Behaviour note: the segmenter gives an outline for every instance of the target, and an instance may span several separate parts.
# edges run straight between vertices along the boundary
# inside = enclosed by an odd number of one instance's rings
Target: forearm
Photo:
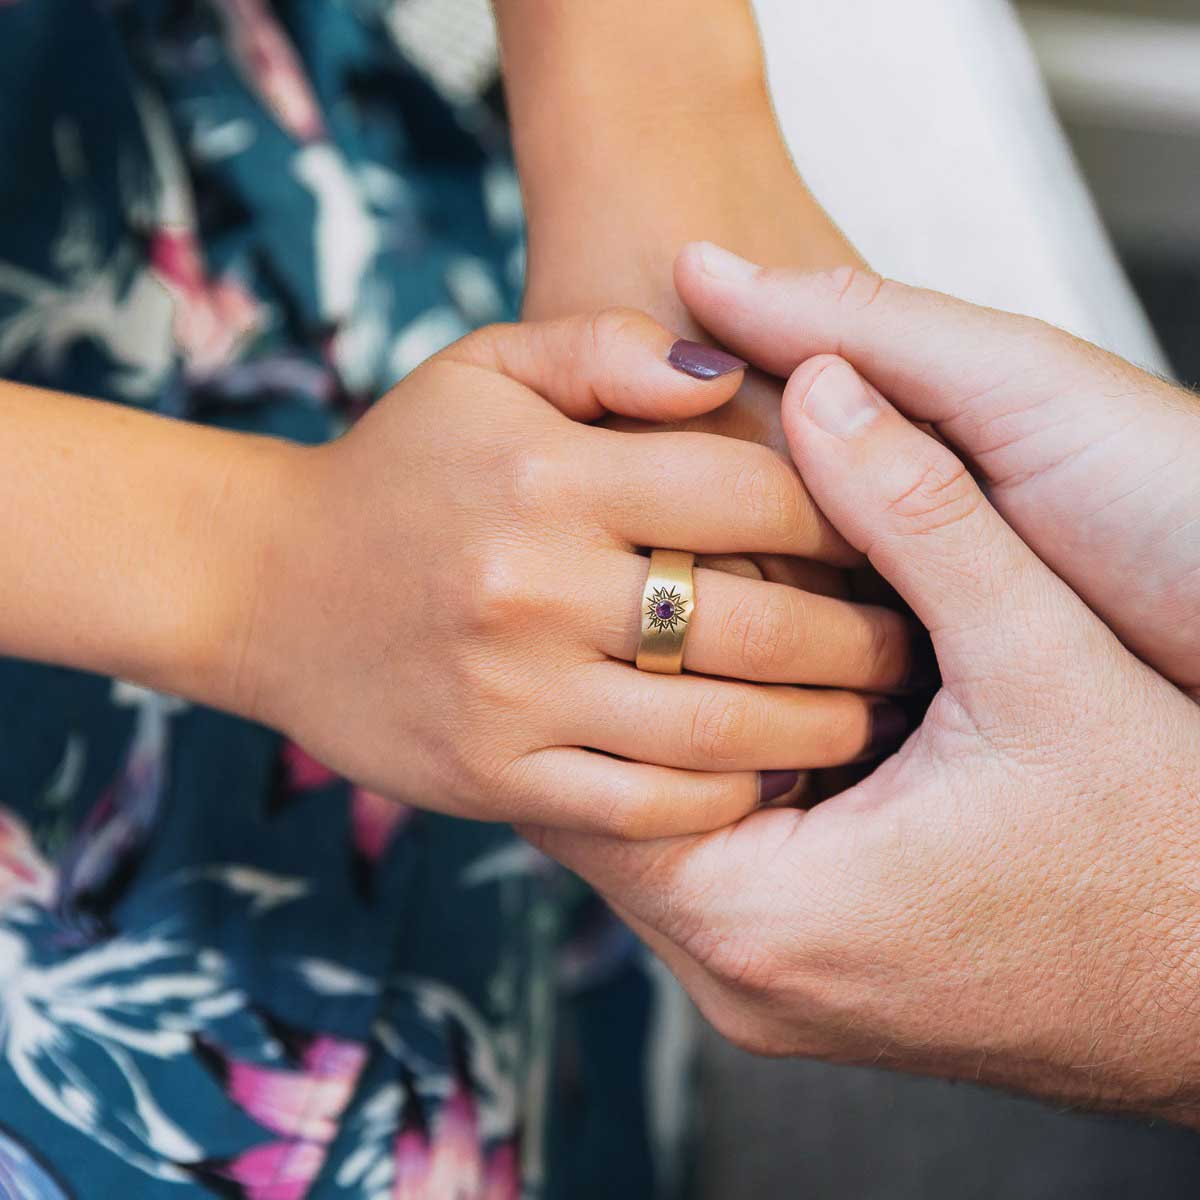
[[[761,50],[748,0],[709,0],[701,6],[679,0],[615,0],[602,4],[562,0],[495,0],[508,100],[519,164],[529,199],[535,203],[562,185],[601,180],[618,184],[639,167],[655,173],[703,166],[705,147],[696,138],[716,139],[722,130],[745,137],[774,137]]]
[[[272,464],[284,448],[279,443],[195,426],[124,408],[0,381],[0,579],[0,650],[2,654],[113,675],[226,708],[236,705],[238,644],[256,596]]]
[[[556,0],[496,0],[516,155],[529,225],[528,313],[541,316],[608,303],[648,304],[661,319],[676,324],[683,314],[672,301],[671,263],[687,240],[717,239],[754,259],[816,268],[859,260],[853,249],[805,188],[784,143],[768,97],[763,56],[749,0],[715,0],[700,7],[675,0],[618,0],[602,5]]]

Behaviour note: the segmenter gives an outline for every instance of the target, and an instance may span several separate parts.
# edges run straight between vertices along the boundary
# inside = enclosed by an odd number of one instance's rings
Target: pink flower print
[[[203,1178],[218,1179],[238,1185],[245,1200],[302,1200],[323,1166],[329,1145],[337,1134],[337,1124],[351,1098],[368,1055],[364,1044],[321,1034],[308,1039],[294,1068],[277,1068],[228,1058],[216,1046],[198,1041],[198,1051],[217,1072],[231,1100],[262,1126],[281,1135],[283,1139],[260,1144],[228,1161],[205,1163],[195,1171]]]
[[[257,299],[234,276],[225,276],[211,282],[209,294],[213,310],[237,343],[261,324],[261,311]]]
[[[352,794],[350,814],[354,848],[369,864],[376,864],[382,856],[395,833],[408,822],[413,814],[410,807],[357,787]]]
[[[360,1044],[319,1036],[308,1047],[299,1066],[295,1069],[270,1067],[233,1060],[223,1060],[225,1086],[229,1097],[262,1126],[286,1137],[328,1143],[335,1136],[339,1119],[351,1097],[366,1056],[366,1049]]]
[[[51,902],[56,884],[55,872],[37,850],[25,825],[13,815],[0,808],[0,912],[13,903],[28,901],[45,906]]]
[[[451,1094],[437,1115],[428,1175],[427,1196],[441,1200],[476,1200],[483,1182],[483,1168],[476,1103],[460,1074]]]
[[[325,136],[324,122],[317,101],[291,44],[275,17],[261,0],[219,0],[224,13],[231,52],[248,86],[258,93],[281,126],[301,142],[317,141]]]
[[[395,1140],[394,1160],[395,1166],[392,1200],[429,1200],[433,1193],[429,1192],[430,1150],[424,1127],[414,1126],[405,1129]]]
[[[367,1058],[367,1051],[362,1043],[325,1035],[317,1035],[303,1051],[301,1057],[304,1069],[320,1077],[358,1077]]]
[[[194,231],[184,226],[160,227],[151,238],[149,252],[150,265],[156,277],[170,294],[174,307],[173,337],[189,373],[202,378],[233,361],[240,344],[261,324],[261,314],[257,301],[235,280],[230,277],[213,282],[208,278]]]
[[[322,1169],[328,1152],[324,1146],[302,1141],[298,1142],[273,1142],[254,1147],[225,1162],[206,1164],[193,1172],[203,1179],[237,1184],[237,1195],[245,1200],[303,1200]]]
[[[482,1200],[520,1200],[520,1177],[518,1149],[515,1139],[498,1145],[489,1156],[485,1172],[482,1195]]]
[[[158,823],[164,794],[169,746],[169,722],[181,703],[129,684],[116,684],[112,695],[116,704],[136,708],[134,735],[120,771],[107,791],[94,804],[64,852],[59,855],[55,907],[64,928],[64,941],[92,941],[110,931],[108,917],[148,847]]]
[[[184,227],[175,226],[159,228],[152,236],[148,256],[154,270],[166,281],[182,292],[193,294],[203,291],[207,284],[198,242],[193,231]]]
[[[283,749],[282,757],[286,789],[290,792],[302,792],[324,787],[336,782],[339,777],[333,772],[315,759],[299,746],[291,742],[286,742]]]

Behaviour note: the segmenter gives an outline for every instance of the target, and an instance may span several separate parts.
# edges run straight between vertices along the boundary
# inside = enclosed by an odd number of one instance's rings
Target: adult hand
[[[1029,545],[1102,616],[1128,646],[1168,678],[1188,689],[1200,688],[1200,428],[1200,398],[1038,321],[989,310],[849,269],[810,275],[757,268],[712,246],[692,246],[678,260],[677,281],[681,296],[708,330],[765,369],[786,375],[807,359],[821,353],[842,353],[910,419],[931,423],[979,476],[996,508]]]
[[[754,1051],[866,1063],[1016,1087],[1067,1102],[1129,1108],[1193,1122],[1200,1118],[1200,1025],[1194,998],[1200,958],[1200,902],[1194,880],[1200,849],[1200,708],[1121,645],[1100,619],[1013,533],[951,450],[908,422],[841,359],[819,356],[795,372],[784,400],[784,423],[795,460],[821,508],[903,596],[932,633],[945,683],[918,731],[866,780],[810,811],[764,811],[718,833],[635,846],[596,836],[530,831],[536,842],[594,883],[666,959],[719,1030]],[[741,302],[710,306],[740,314],[748,331],[756,284],[747,280]],[[784,282],[769,276],[757,286],[782,305]]]
[[[847,688],[887,691],[900,685],[908,669],[908,629],[898,613],[701,570],[684,665],[698,675],[654,676],[633,669],[647,563],[636,547],[664,546],[714,554],[742,551],[803,555],[838,563],[854,555],[811,504],[791,465],[765,449],[699,433],[636,437],[586,425],[606,411],[668,419],[721,404],[739,387],[741,371],[701,381],[667,365],[672,336],[646,317],[612,310],[597,317],[485,329],[437,356],[403,382],[342,439],[331,446],[287,452],[274,499],[275,525],[234,707],[283,730],[331,768],[383,794],[473,818],[534,821],[638,837],[716,828],[794,784],[797,770],[855,760],[896,725],[892,708]],[[827,691],[777,685],[818,684]]]
[[[862,261],[819,206],[796,171],[774,118],[764,85],[758,85],[750,98],[706,99],[691,131],[670,128],[669,137],[641,137],[637,153],[616,175],[605,162],[601,182],[587,166],[588,151],[571,144],[586,160],[539,178],[529,167],[523,172],[529,218],[529,256],[523,315],[537,321],[615,304],[636,306],[690,339],[706,337],[676,293],[671,269],[680,247],[693,238],[721,239],[762,260],[815,269]],[[631,432],[656,432],[665,427],[701,431],[761,444],[787,455],[779,410],[784,380],[752,369],[725,405],[665,420],[634,419],[622,413],[605,416],[605,426]],[[794,558],[756,556],[713,565],[835,595],[849,594],[845,574]],[[705,151],[703,186],[696,186],[696,139],[712,147],[713,110],[718,106],[731,126],[717,149]],[[604,204],[594,202],[601,186]]]

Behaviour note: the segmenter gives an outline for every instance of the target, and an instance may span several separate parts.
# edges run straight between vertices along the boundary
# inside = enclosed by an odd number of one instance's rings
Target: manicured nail
[[[707,381],[716,379],[746,368],[748,364],[744,360],[717,348],[702,343],[681,339],[672,344],[667,361],[672,367],[694,378]]]
[[[759,802],[761,806],[771,803],[792,791],[799,782],[800,772],[795,770],[776,770],[759,772]]]
[[[889,703],[882,703],[872,708],[871,715],[870,735],[867,748],[862,757],[865,762],[883,757],[900,746],[907,735],[909,728],[908,718],[901,708]]]
[[[914,692],[924,692],[936,690],[941,686],[941,674],[932,641],[928,633],[924,629],[920,629],[914,634],[910,652],[910,663],[902,686],[905,691]]]
[[[719,246],[709,242],[702,242],[697,245],[698,254],[702,270],[711,277],[728,282],[745,282],[757,277],[760,267]]]
[[[835,361],[823,369],[812,382],[803,403],[803,412],[815,424],[827,433],[844,440],[851,438],[876,418],[882,411],[875,396],[854,369],[844,361]]]

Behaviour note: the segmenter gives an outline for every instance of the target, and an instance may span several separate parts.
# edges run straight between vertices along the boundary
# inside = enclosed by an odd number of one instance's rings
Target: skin
[[[588,425],[606,412],[670,419],[722,404],[740,384],[740,372],[704,383],[667,365],[673,334],[640,314],[611,310],[588,318],[484,329],[417,369],[338,442],[313,448],[186,425],[114,406],[0,384],[0,573],[22,585],[0,591],[0,652],[113,674],[255,719],[286,733],[335,771],[381,794],[483,820],[528,820],[641,838],[717,828],[757,807],[760,771],[804,769],[855,760],[867,749],[879,699],[842,689],[894,690],[909,671],[909,633],[899,614],[703,570],[684,665],[707,675],[651,676],[633,669],[646,564],[635,548],[659,542],[714,555],[748,551],[846,562],[855,554],[816,511],[793,470],[770,451],[695,432],[640,438]]]
[[[528,224],[528,267],[524,314],[538,320],[618,304],[642,309],[688,337],[702,333],[674,291],[671,266],[680,248],[691,240],[716,240],[758,260],[816,269],[863,262],[809,192],[793,164],[771,107],[761,46],[749,0],[712,0],[699,6],[686,0],[615,0],[602,6],[563,3],[559,0],[495,0],[514,143]],[[753,372],[730,403],[682,422],[684,426],[764,444],[787,454],[778,413],[782,382]],[[617,415],[608,422],[620,428],[655,428]]]
[[[724,259],[717,247],[694,246],[679,258],[675,280],[696,318],[767,369],[785,375],[806,359],[824,353],[840,353],[914,420],[928,423],[966,458],[1000,513],[1145,662],[1185,689],[1200,689],[1200,529],[1195,472],[1188,467],[1200,460],[1200,397],[1042,322],[984,309],[938,293],[913,289],[860,270],[808,274],[768,271]]]
[[[1189,456],[1200,430],[1195,398],[1035,322],[977,309],[850,270],[818,275],[761,269],[698,246],[679,262],[679,292],[713,334],[773,371],[791,371],[782,417],[792,456],[822,510],[905,599],[932,633],[944,682],[919,730],[870,777],[811,810],[758,812],[724,832],[632,846],[601,837],[528,831],[535,841],[592,881],[670,965],[717,1028],[760,1053],[810,1056],[1003,1085],[1073,1105],[1120,1109],[1200,1125],[1200,1019],[1195,998],[1200,962],[1200,906],[1194,880],[1200,849],[1200,708],[1182,689],[1194,686],[1200,503]],[[941,441],[912,422],[932,422]]]
[[[772,109],[762,48],[750,0],[712,0],[699,6],[686,0],[614,0],[600,7],[552,0],[494,0],[512,133],[527,222],[528,255],[523,316],[539,320],[616,304],[641,308],[685,336],[708,340],[675,291],[671,267],[680,248],[691,239],[712,239],[762,260],[818,269],[863,261],[809,192],[793,162]],[[659,433],[664,428],[709,432],[770,447],[786,462],[786,444],[780,420],[781,379],[751,370],[734,396],[720,407],[665,422],[608,414],[603,424],[627,432]],[[708,569],[791,585],[805,595],[797,601],[812,607],[817,596],[879,598],[872,586],[819,562],[794,556],[742,554],[701,559]],[[813,782],[805,777],[792,796]]]

